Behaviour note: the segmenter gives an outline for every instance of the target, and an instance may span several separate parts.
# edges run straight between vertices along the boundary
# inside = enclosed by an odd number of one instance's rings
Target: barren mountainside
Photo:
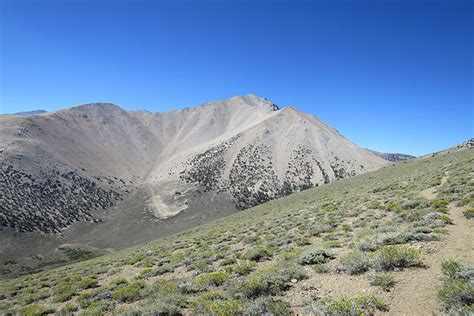
[[[112,205],[123,205],[130,196],[141,197],[137,203],[146,211],[147,221],[159,221],[184,213],[199,216],[199,211],[218,201],[230,211],[247,208],[290,193],[380,168],[388,162],[369,151],[353,144],[334,129],[318,119],[289,106],[282,109],[265,98],[248,95],[207,103],[194,108],[158,113],[139,111],[126,111],[113,104],[100,103],[83,105],[64,110],[30,116],[0,115],[0,222],[2,227],[22,232],[59,232],[79,221],[100,222]],[[113,212],[122,212],[118,206]]]

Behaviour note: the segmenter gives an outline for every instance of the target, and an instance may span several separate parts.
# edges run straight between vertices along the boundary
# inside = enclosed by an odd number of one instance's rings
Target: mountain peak
[[[101,102],[97,102],[95,103],[91,103],[79,105],[72,107],[71,110],[76,111],[82,113],[100,113],[108,115],[109,114],[123,112],[124,110],[119,106],[111,103]]]
[[[90,103],[78,105],[73,107],[74,108],[96,108],[113,109],[121,109],[119,106],[112,103],[104,102],[92,102],[94,103]]]
[[[270,100],[264,97],[260,97],[252,93],[242,96],[237,96],[233,97],[230,99],[231,101],[235,100],[239,100],[243,103],[253,106],[259,107],[270,111],[276,111],[280,110],[279,106],[275,104]]]

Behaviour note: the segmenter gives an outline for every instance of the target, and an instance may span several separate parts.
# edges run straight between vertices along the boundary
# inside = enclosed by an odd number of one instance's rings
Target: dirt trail
[[[438,188],[439,188],[447,182],[448,176],[444,176],[441,180],[441,184],[438,186],[429,188],[422,191],[421,190],[421,195],[425,198],[429,200],[435,199],[436,197],[437,192]]]
[[[422,268],[408,269],[393,273],[397,282],[394,288],[389,292],[381,292],[376,287],[370,286],[365,275],[355,276],[348,276],[344,274],[318,274],[301,282],[307,286],[314,286],[314,289],[309,291],[296,287],[290,290],[287,296],[293,307],[296,315],[304,315],[305,311],[302,307],[302,302],[311,291],[321,297],[328,296],[347,296],[351,297],[365,293],[378,295],[389,305],[390,309],[385,315],[441,315],[438,297],[438,291],[442,284],[440,264],[443,260],[455,259],[465,264],[474,262],[474,221],[466,219],[462,213],[464,209],[452,204],[448,205],[449,215],[455,224],[446,226],[448,233],[441,241],[419,244],[423,251],[423,262],[426,266]],[[437,198],[439,188],[447,182],[448,176],[443,177],[439,186],[429,188],[420,192],[423,197],[429,200]],[[311,275],[311,271],[306,272]]]
[[[442,283],[441,276],[440,264],[443,260],[450,259],[454,259],[458,260],[462,263],[470,263],[474,262],[474,232],[474,221],[466,219],[462,214],[463,209],[450,204],[449,206],[449,215],[453,220],[454,224],[447,227],[449,234],[440,242],[436,246],[437,250],[432,253],[424,256],[423,260],[427,267],[422,269],[406,270],[400,273],[397,279],[398,283],[394,289],[389,295],[392,300],[389,315],[439,315],[439,302],[437,296],[438,291]],[[421,192],[422,196],[428,199],[432,199],[436,198],[436,188],[427,189]],[[447,177],[443,177],[442,184],[447,181]]]

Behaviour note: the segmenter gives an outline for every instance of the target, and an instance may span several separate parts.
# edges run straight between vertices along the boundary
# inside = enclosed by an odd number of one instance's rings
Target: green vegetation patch
[[[422,266],[421,255],[417,249],[403,246],[389,246],[379,250],[375,253],[374,260],[374,265],[377,270],[381,270],[386,271],[405,268],[411,267]]]
[[[252,248],[247,251],[244,255],[244,258],[249,260],[256,261],[262,261],[272,256],[273,252],[274,252],[272,248],[266,247],[255,247],[257,248]]]
[[[379,311],[388,311],[389,309],[388,305],[384,303],[381,299],[373,295],[368,295],[364,296],[359,296],[355,298],[330,298],[328,297],[317,300],[313,299],[306,303],[306,310],[314,315],[372,315]]]
[[[393,275],[389,273],[381,272],[376,272],[378,273],[374,273],[369,276],[369,281],[370,285],[380,287],[386,291],[390,291],[393,287],[395,284],[395,280]]]
[[[142,294],[142,290],[145,286],[145,282],[142,280],[138,280],[127,285],[119,286],[114,289],[112,293],[112,298],[117,301],[126,303],[130,303],[136,301],[141,298]]]
[[[302,265],[307,265],[320,264],[328,262],[330,260],[335,258],[335,257],[328,249],[322,248],[318,246],[319,247],[313,247],[308,249],[301,253],[301,254],[298,259],[298,262]]]
[[[239,314],[241,308],[241,304],[238,300],[231,298],[225,297],[224,293],[219,291],[214,291],[212,292],[208,292],[199,297],[192,302],[191,305],[194,312],[199,315],[219,315],[228,316]]]
[[[441,301],[443,310],[449,314],[464,315],[472,315],[474,312],[474,266],[463,266],[454,260],[442,261],[441,268],[444,275],[444,282],[442,287],[439,291],[439,297]]]
[[[288,302],[281,298],[277,297],[261,297],[246,306],[243,311],[244,315],[254,316],[267,315],[279,315],[283,316],[288,315],[292,315],[291,307]]]
[[[464,211],[463,210],[463,214],[467,219],[471,219],[474,218],[474,208],[470,208],[468,209]]]
[[[223,284],[229,279],[229,277],[228,273],[221,271],[217,271],[198,276],[193,282],[197,287],[205,289],[209,287],[215,286],[219,286]]]
[[[360,252],[354,252],[349,254],[341,259],[341,264],[340,269],[351,275],[361,274],[369,270],[371,266],[371,262],[369,257],[366,253]]]
[[[236,283],[232,291],[247,298],[254,298],[265,295],[280,295],[291,287],[291,281],[294,280],[298,281],[306,278],[306,274],[302,270],[295,266],[274,266],[266,268],[258,270],[244,279],[236,281]]]

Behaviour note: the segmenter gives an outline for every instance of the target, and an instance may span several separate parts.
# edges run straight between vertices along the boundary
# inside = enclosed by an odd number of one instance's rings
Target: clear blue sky
[[[444,1],[375,0],[369,1],[174,1],[50,1],[0,0],[0,114],[35,109],[53,110],[84,103],[102,101],[112,102],[128,109],[143,109],[159,111],[192,106],[208,101],[251,92],[268,98],[282,106],[290,104],[325,121],[359,145],[382,151],[408,153],[418,155],[442,149],[474,136],[473,91],[473,1],[448,0]]]

